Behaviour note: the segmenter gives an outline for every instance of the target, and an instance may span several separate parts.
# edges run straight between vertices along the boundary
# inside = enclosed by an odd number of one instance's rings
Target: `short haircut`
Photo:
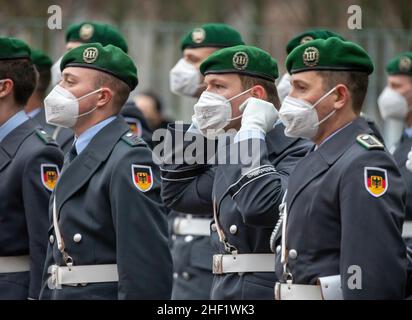
[[[22,107],[26,105],[28,100],[32,94],[36,86],[37,80],[35,67],[29,59],[14,59],[12,60],[0,60],[0,79],[8,79],[12,80],[14,84],[13,91],[14,99],[16,103]]]
[[[51,70],[48,68],[40,68],[36,67],[36,69],[38,73],[38,80],[37,85],[35,90],[41,94],[44,95],[46,92],[50,84],[51,80]]]
[[[274,104],[275,107],[280,108],[280,101],[277,90],[275,82],[270,81],[255,77],[248,76],[244,75],[239,75],[243,89],[247,89],[251,88],[256,85],[258,85],[262,86],[265,90],[268,97],[268,101]]]
[[[316,71],[321,76],[323,83],[323,87],[325,91],[329,91],[334,87],[340,84],[342,84],[348,87],[351,96],[352,102],[352,106],[353,110],[356,114],[360,114],[366,96],[368,85],[369,79],[368,74],[363,72],[347,71]]]
[[[96,78],[96,82],[95,83],[96,89],[106,86],[110,88],[114,92],[113,101],[113,105],[116,111],[120,111],[126,102],[129,96],[131,91],[129,86],[124,82],[117,78],[107,73],[100,72]]]

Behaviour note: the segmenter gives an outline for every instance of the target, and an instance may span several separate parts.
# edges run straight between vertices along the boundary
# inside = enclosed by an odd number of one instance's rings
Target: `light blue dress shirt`
[[[78,155],[85,149],[96,134],[106,126],[116,119],[116,118],[117,117],[113,116],[99,123],[83,132],[80,136],[76,138],[74,144],[75,142],[76,151]]]

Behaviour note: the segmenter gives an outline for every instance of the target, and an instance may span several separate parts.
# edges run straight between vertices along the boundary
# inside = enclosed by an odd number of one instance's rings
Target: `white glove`
[[[408,153],[407,158],[407,160],[405,165],[408,171],[409,170],[411,173],[412,171],[412,150]]]
[[[246,100],[238,109],[243,113],[241,124],[241,131],[254,130],[259,130],[265,134],[270,131],[273,127],[278,118],[278,112],[272,103],[252,97]]]

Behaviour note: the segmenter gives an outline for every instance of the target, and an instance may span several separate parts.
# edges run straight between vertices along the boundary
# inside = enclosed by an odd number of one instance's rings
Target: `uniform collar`
[[[1,126],[0,127],[0,143],[15,129],[29,119],[29,118],[23,110],[21,110],[21,111],[17,113]]]
[[[315,152],[319,152],[323,159],[330,165],[334,163],[354,142],[359,134],[373,134],[373,132],[368,125],[366,121],[362,118],[358,117],[358,118],[348,125],[344,127],[328,139],[322,143],[319,147]]]
[[[103,121],[102,121],[90,128],[83,132],[79,137],[75,139],[75,145],[77,154],[79,154],[89,145],[90,141],[94,138],[97,133],[103,129],[103,128],[116,119],[116,118],[117,117],[113,116],[109,118],[108,118]]]
[[[33,118],[41,112],[42,108],[43,107],[39,107],[27,113],[27,115],[29,118]]]

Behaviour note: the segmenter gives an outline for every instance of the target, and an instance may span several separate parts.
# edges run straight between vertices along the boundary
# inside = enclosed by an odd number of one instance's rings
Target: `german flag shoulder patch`
[[[384,145],[374,136],[369,134],[359,134],[356,139],[357,143],[361,145],[363,147],[368,150],[382,150],[384,149]]]

